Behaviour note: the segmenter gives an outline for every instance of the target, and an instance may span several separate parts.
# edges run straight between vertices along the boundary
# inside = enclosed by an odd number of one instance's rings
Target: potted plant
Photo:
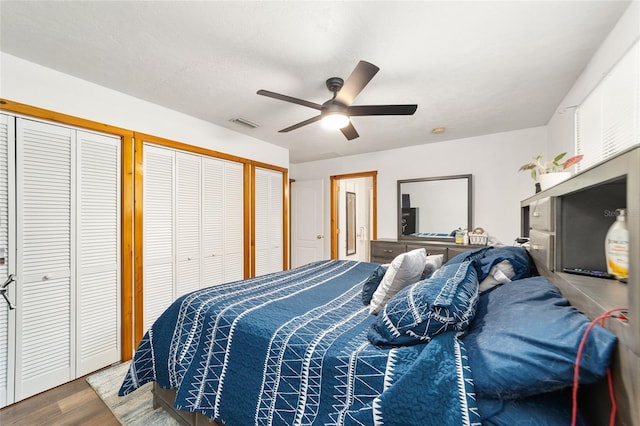
[[[582,160],[583,155],[577,155],[569,158],[562,161],[568,153],[564,152],[557,155],[551,160],[543,160],[543,155],[539,155],[533,158],[532,162],[525,164],[520,167],[519,171],[524,171],[529,170],[534,181],[538,182],[541,190],[544,190],[561,182],[569,178],[571,174],[567,169]]]

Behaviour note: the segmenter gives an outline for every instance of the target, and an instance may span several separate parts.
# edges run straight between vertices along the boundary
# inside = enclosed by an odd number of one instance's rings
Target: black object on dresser
[[[402,235],[410,235],[416,233],[418,228],[417,223],[417,208],[402,208]]]

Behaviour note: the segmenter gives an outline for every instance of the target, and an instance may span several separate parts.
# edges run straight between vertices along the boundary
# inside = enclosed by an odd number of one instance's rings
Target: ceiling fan
[[[321,114],[283,129],[278,132],[285,133],[315,122],[321,120],[331,128],[340,128],[347,140],[351,140],[360,136],[351,122],[349,117],[356,116],[395,115],[413,115],[417,108],[417,104],[405,105],[352,105],[353,101],[379,70],[377,66],[365,61],[360,61],[346,81],[338,77],[332,77],[326,80],[326,87],[333,93],[333,97],[324,103],[320,104],[265,90],[258,90],[257,94],[297,104],[318,110]]]

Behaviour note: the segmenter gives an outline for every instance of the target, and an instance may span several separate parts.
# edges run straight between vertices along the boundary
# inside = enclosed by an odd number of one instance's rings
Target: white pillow
[[[428,278],[437,270],[442,266],[443,262],[443,254],[437,255],[429,255],[426,257],[426,261],[424,269],[421,275],[421,280]]]
[[[512,264],[506,259],[494,265],[487,276],[479,285],[479,292],[484,292],[494,287],[511,281],[511,278],[515,277],[515,273]]]
[[[374,293],[370,303],[370,314],[376,314],[382,310],[389,299],[403,288],[419,281],[425,268],[426,260],[427,257],[425,248],[420,248],[399,255],[392,261],[380,284]]]

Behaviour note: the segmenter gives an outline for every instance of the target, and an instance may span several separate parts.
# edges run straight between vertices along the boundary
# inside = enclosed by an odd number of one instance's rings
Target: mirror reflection
[[[471,229],[471,201],[472,175],[461,175],[402,180],[398,180],[398,239],[428,239],[446,241],[453,240],[457,229]]]

